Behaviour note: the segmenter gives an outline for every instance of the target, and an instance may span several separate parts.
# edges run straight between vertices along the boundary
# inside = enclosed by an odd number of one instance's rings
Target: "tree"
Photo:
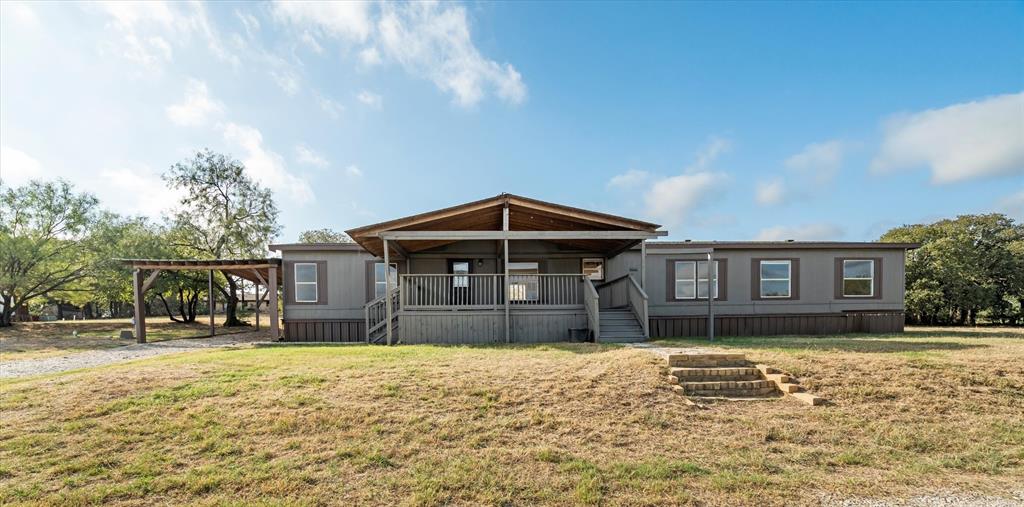
[[[298,239],[299,243],[353,243],[353,240],[346,234],[342,232],[337,232],[327,228],[321,228],[323,229],[308,230],[301,233]]]
[[[170,235],[172,244],[191,256],[210,259],[223,258],[253,258],[267,256],[266,244],[281,231],[277,221],[279,213],[270,189],[262,187],[247,176],[241,163],[224,155],[215,153],[207,149],[196,153],[192,159],[173,165],[163,177],[171,187],[186,191],[173,215]],[[223,280],[218,278],[216,285],[227,301],[225,326],[245,325],[237,319],[238,284],[229,273],[222,273]]]
[[[19,188],[0,189],[0,303],[4,307],[0,311],[0,327],[10,326],[15,309],[39,297],[59,290],[89,275],[89,258],[95,247],[92,236],[97,218],[97,199],[89,194],[74,192],[72,185],[64,181],[46,182],[33,181]]]
[[[1014,323],[1024,319],[1024,256],[1019,255],[1024,249],[1024,226],[1001,214],[966,215],[925,225],[911,225],[894,228],[881,237],[881,241],[910,242],[922,243],[921,248],[908,252],[906,268],[906,306],[910,320],[928,324],[975,324],[982,315],[993,321]]]

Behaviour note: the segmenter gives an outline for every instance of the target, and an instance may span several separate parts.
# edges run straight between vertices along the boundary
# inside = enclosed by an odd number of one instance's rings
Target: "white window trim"
[[[788,260],[761,260],[758,267],[759,289],[759,294],[762,299],[787,299],[792,298],[792,261]],[[787,281],[787,294],[783,296],[766,296],[764,293],[762,281],[781,281],[783,280]],[[763,269],[761,268],[766,264],[783,264],[787,265],[789,274],[788,278],[762,278]]]
[[[675,261],[674,295],[676,300],[698,300],[709,299],[706,297],[698,297],[699,289],[702,282],[706,287],[708,278],[703,279],[699,278],[699,262],[708,262],[706,261],[688,260],[690,261]],[[719,266],[719,260],[715,259],[712,261],[715,267],[713,271],[709,271],[708,275],[714,282],[712,288],[714,299],[719,299],[719,276],[714,276],[717,272],[717,266]],[[684,263],[693,264],[693,270],[694,276],[692,279],[680,278],[678,266]],[[679,296],[678,285],[680,281],[693,284],[694,289],[692,297]]]
[[[606,258],[581,258],[581,274],[583,271],[583,267],[587,262],[596,263],[600,263],[601,267],[601,278],[589,278],[593,281],[602,281],[606,280]]]
[[[384,296],[382,295],[378,296],[376,290],[377,284],[384,284],[385,287],[384,292],[387,292],[386,286],[386,282],[389,271],[388,269],[385,269],[385,281],[379,283],[376,279],[376,266],[385,264],[383,262],[375,262],[373,267],[374,271],[374,298],[376,299]],[[390,263],[390,266],[394,267],[396,275],[396,282],[395,287],[397,287],[398,277],[398,263]]]
[[[875,263],[874,259],[844,259],[842,265],[842,294],[844,298],[869,298],[874,297],[875,273]],[[869,262],[871,267],[870,274],[870,278],[847,277],[845,274],[845,270],[846,262]],[[870,292],[866,295],[852,295],[846,294],[845,281],[848,280],[869,280]]]
[[[294,264],[293,271],[293,275],[295,294],[295,303],[318,303],[318,263],[298,262]],[[314,277],[314,281],[310,282],[299,282],[297,274],[299,266],[313,266]],[[314,298],[311,300],[305,300],[299,299],[299,293],[298,289],[299,285],[312,285],[314,288]]]

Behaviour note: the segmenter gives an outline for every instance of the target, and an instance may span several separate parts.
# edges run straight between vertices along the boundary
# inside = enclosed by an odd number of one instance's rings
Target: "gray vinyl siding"
[[[904,307],[904,251],[900,249],[796,249],[722,250],[715,253],[716,259],[727,259],[727,300],[715,302],[715,313],[721,315],[794,314],[835,313],[849,311],[902,311]],[[367,291],[367,261],[378,260],[365,251],[302,251],[284,250],[282,256],[285,262],[326,261],[327,304],[285,304],[283,317],[286,321],[315,320],[362,320]],[[410,260],[400,262],[400,273],[440,274],[448,272],[448,259],[469,259],[472,263],[472,272],[482,274],[500,272],[500,249],[497,241],[465,241],[414,253]],[[787,258],[800,260],[800,296],[798,300],[755,300],[751,298],[751,260],[756,258]],[[666,301],[666,260],[671,259],[701,259],[701,256],[665,253],[648,246],[645,289],[649,297],[649,314],[651,318],[707,314],[707,301]],[[835,258],[881,258],[882,296],[877,299],[844,299],[835,297]],[[510,243],[512,261],[539,261],[541,273],[580,273],[581,258],[605,256],[596,253],[570,249],[541,241],[522,241]],[[627,273],[640,278],[640,250],[634,249],[605,260],[606,279],[610,280]],[[290,274],[286,273],[284,291],[293,291]]]
[[[849,249],[835,250],[795,249],[789,250],[773,249],[769,250],[724,250],[715,252],[714,259],[727,259],[727,300],[714,302],[715,313],[721,315],[832,313],[850,311],[902,311],[904,307],[904,251],[895,249]],[[648,248],[646,291],[649,297],[649,312],[651,317],[668,316],[707,315],[707,301],[667,301],[666,272],[668,259],[701,259],[706,257],[700,256],[662,253]],[[799,259],[799,300],[752,299],[751,260],[758,259]],[[835,258],[881,258],[882,294],[879,299],[836,299],[835,294]],[[627,255],[639,263],[639,251],[631,251]]]
[[[363,251],[283,251],[282,256],[283,262],[326,261],[327,304],[285,304],[283,320],[318,320],[363,319],[366,289],[366,261],[375,258],[368,253]],[[284,273],[284,290],[286,294],[294,291],[291,273]],[[291,298],[285,297],[282,301],[287,301]]]

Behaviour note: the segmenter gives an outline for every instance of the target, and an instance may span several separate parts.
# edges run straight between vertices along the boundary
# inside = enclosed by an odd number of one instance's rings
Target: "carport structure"
[[[269,298],[268,307],[272,337],[275,341],[280,335],[280,324],[278,310],[278,287],[281,281],[281,259],[275,258],[263,259],[224,259],[202,260],[180,259],[122,259],[123,262],[133,268],[134,333],[138,343],[146,343],[146,335],[144,295],[162,271],[208,271],[208,297],[210,336],[215,335],[213,273],[218,270],[226,276],[233,276],[247,280],[255,284],[257,299],[256,311],[257,323],[256,329],[259,330],[259,318],[260,286],[266,287],[266,294]]]

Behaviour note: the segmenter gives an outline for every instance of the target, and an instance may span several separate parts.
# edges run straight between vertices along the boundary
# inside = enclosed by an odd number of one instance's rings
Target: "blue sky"
[[[104,205],[119,212],[157,216],[177,198],[159,182],[160,172],[202,146],[225,152],[244,162],[251,176],[276,190],[286,241],[313,227],[347,228],[507,192],[664,223],[674,239],[874,239],[889,227],[969,213],[1000,211],[1024,220],[1024,3],[465,3],[370,4],[286,3],[126,3],[34,4],[4,2],[0,8],[0,177],[10,186],[35,178],[65,178],[100,197]]]

